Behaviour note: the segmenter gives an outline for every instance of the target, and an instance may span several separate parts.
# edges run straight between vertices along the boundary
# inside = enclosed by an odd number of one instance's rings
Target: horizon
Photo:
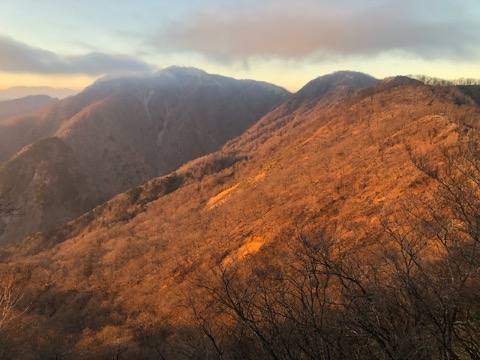
[[[94,81],[82,88],[78,89],[56,87],[45,85],[34,85],[30,86],[26,85],[18,85],[6,88],[0,88],[0,100],[12,100],[14,99],[32,95],[50,95],[48,96],[63,98],[78,94],[97,82],[105,79],[109,79],[110,75],[105,75],[93,80]],[[418,80],[419,78],[424,76],[428,78],[455,83],[456,81],[469,80],[473,79],[476,83],[480,83],[480,78],[462,77],[448,79],[422,74],[394,74],[390,76],[382,77],[377,77],[367,73],[354,70],[342,69],[323,74],[318,75],[308,80],[297,89],[291,90],[278,84],[259,79],[237,78],[224,74],[212,72],[206,72],[207,74],[228,77],[238,80],[252,80],[267,83],[281,87],[293,94],[299,91],[310,82],[318,78],[341,72],[354,72],[366,75],[371,76],[380,81],[398,76],[403,76]],[[136,75],[145,76],[150,76],[155,74],[157,72],[153,72],[146,74],[123,74],[110,77],[113,79],[118,78],[118,79]],[[179,68],[194,69],[204,71],[203,69],[187,66],[172,65],[157,71],[158,72],[171,68],[177,67]],[[21,95],[7,98],[1,96],[1,92],[10,93],[8,92],[23,94],[23,91],[29,94],[25,95]],[[53,96],[49,94],[49,91],[58,94]],[[68,95],[60,95],[63,92]]]
[[[461,78],[480,78],[480,68],[477,64],[480,59],[480,5],[472,0],[453,1],[449,0],[417,2],[413,1],[369,0],[359,4],[352,0],[346,0],[333,4],[323,1],[304,0],[293,9],[286,0],[266,1],[259,4],[250,0],[232,2],[223,0],[190,2],[183,0],[174,4],[163,1],[144,0],[134,4],[124,1],[116,2],[105,0],[100,4],[91,0],[76,4],[69,4],[56,0],[32,4],[26,0],[1,2],[0,7],[0,20],[3,26],[0,36],[0,49],[4,57],[0,60],[1,89],[19,86],[47,86],[80,91],[101,77],[114,74],[149,73],[174,65],[199,68],[208,72],[240,79],[250,79],[269,82],[295,92],[309,81],[319,76],[341,70],[348,70],[366,73],[380,79],[392,76],[418,74],[450,80]]]

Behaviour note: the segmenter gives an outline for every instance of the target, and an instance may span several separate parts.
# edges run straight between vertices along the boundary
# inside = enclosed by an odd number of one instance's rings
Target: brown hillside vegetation
[[[374,359],[479,359],[479,304],[478,239],[478,150],[472,140],[478,134],[479,108],[473,99],[455,87],[428,86],[407,78],[392,78],[376,83],[357,73],[340,73],[327,81],[337,84],[326,91],[297,93],[220,151],[190,162],[175,172],[125,192],[58,230],[34,235],[17,246],[2,249],[0,270],[5,283],[12,282],[21,298],[9,311],[15,322],[0,330],[6,353],[15,358],[116,359],[212,358],[225,359],[257,358]],[[323,89],[323,77],[309,84],[309,88]]]

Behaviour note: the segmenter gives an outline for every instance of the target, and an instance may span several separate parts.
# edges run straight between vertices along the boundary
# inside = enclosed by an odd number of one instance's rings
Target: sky
[[[379,78],[397,75],[420,74],[448,79],[466,78],[480,78],[480,1],[476,0],[202,0],[85,0],[79,1],[57,0],[0,0],[0,89],[16,86],[40,86],[65,87],[80,90],[100,77],[111,74],[154,72],[171,65],[196,67],[209,72],[237,78],[246,78],[271,82],[294,91],[316,77],[339,70],[361,71]]]

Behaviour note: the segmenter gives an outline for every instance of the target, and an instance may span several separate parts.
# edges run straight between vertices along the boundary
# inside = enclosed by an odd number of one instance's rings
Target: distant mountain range
[[[57,100],[45,95],[32,95],[21,98],[12,100],[0,101],[0,123],[4,120],[9,118],[14,117],[25,115],[29,113],[37,111],[43,107],[56,101]]]
[[[62,99],[74,95],[79,92],[74,90],[65,88],[55,88],[44,86],[17,86],[4,89],[0,90],[0,101],[16,99],[29,96],[41,95],[45,95],[49,96],[53,98],[57,98]]]

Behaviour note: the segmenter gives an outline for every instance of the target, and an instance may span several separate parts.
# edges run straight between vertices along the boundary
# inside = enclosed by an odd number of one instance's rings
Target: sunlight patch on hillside
[[[236,261],[241,260],[248,256],[248,255],[252,255],[258,252],[262,248],[265,243],[264,239],[258,236],[254,236],[247,238],[245,244],[241,246],[235,251],[223,259],[222,266],[227,266],[235,260]]]
[[[266,175],[266,172],[264,171],[262,171],[255,176],[249,179],[249,182],[253,184],[253,183],[257,183],[263,181]]]
[[[214,207],[218,206],[226,201],[226,197],[237,188],[240,184],[238,183],[226,189],[214,196],[209,199],[207,203],[209,209],[213,209]]]

